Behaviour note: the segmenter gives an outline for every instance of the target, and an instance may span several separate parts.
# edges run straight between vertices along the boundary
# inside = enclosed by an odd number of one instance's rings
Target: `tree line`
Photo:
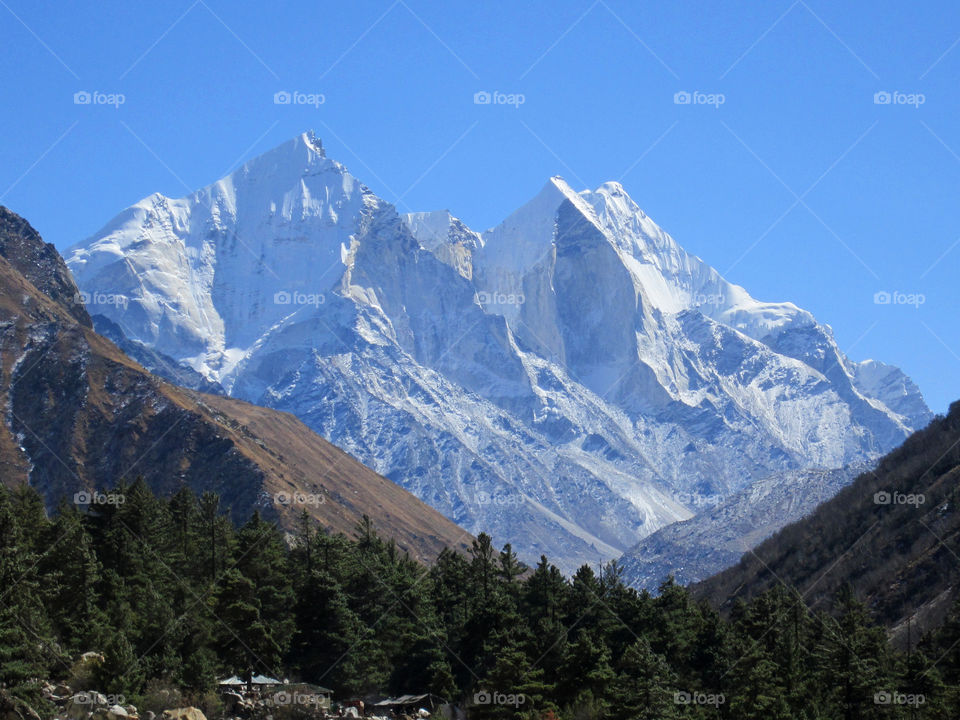
[[[364,519],[351,537],[325,532],[304,513],[295,531],[286,532],[257,514],[235,528],[216,495],[182,489],[168,499],[157,498],[142,480],[83,498],[89,505],[65,502],[48,515],[41,497],[28,486],[0,490],[0,686],[45,713],[38,682],[66,677],[76,656],[92,649],[105,655],[90,688],[135,699],[159,682],[182,690],[189,698],[211,692],[220,676],[259,673],[333,688],[336,699],[430,692],[468,708],[470,717],[622,720],[687,718],[786,719],[960,718],[960,607],[954,607],[941,629],[904,651],[895,650],[849,587],[840,591],[830,611],[810,612],[797,593],[781,585],[735,607],[727,619],[668,578],[656,596],[624,586],[616,562],[595,570],[585,565],[568,579],[544,557],[535,567],[523,566],[509,545],[499,550],[481,533],[466,555],[446,549],[429,568],[409,558]]]

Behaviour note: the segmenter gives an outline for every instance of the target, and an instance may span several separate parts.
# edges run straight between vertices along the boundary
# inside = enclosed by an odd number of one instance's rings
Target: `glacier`
[[[901,370],[877,361],[854,362],[841,352],[829,327],[789,302],[761,302],[686,251],[648,217],[617,182],[577,192],[560,177],[550,178],[538,194],[494,228],[476,233],[447,210],[403,215],[325,153],[318,137],[307,131],[185,198],[149,195],[66,252],[68,265],[89,303],[88,311],[117,325],[128,339],[187,366],[235,397],[293,413],[314,430],[474,533],[485,530],[531,563],[544,554],[566,572],[619,557],[645,537],[701,511],[687,501],[692,494],[729,496],[777,473],[839,468],[878,457],[932,418],[916,385]]]

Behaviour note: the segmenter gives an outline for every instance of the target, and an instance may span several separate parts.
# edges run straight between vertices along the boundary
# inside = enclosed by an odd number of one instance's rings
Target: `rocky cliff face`
[[[332,530],[349,531],[365,512],[380,529],[418,557],[434,556],[444,545],[461,546],[468,535],[422,503],[318,437],[292,417],[234,400],[181,389],[152,375],[93,330],[83,300],[60,256],[23,219],[0,207],[0,399],[5,417],[0,432],[0,480],[9,485],[27,481],[40,490],[52,508],[62,498],[73,501],[75,494],[143,476],[158,493],[171,493],[186,484],[197,492],[217,491],[238,521],[258,508],[267,516],[290,524],[303,508]]]
[[[897,369],[853,362],[840,352],[828,327],[790,303],[759,302],[683,249],[639,208],[617,182],[579,193],[552,177],[539,194],[491,231],[476,233],[446,211],[400,216],[325,152],[309,132],[251,161],[237,172],[181,200],[153,195],[122,212],[101,231],[71,249],[67,261],[83,291],[97,298],[123,297],[95,309],[122,328],[127,337],[188,365],[235,396],[289,412],[471,531],[485,530],[514,545],[527,561],[545,552],[564,569],[617,557],[643,537],[698,510],[677,499],[683,493],[730,495],[775,472],[834,467],[867,460],[897,444],[930,416],[917,388]]]

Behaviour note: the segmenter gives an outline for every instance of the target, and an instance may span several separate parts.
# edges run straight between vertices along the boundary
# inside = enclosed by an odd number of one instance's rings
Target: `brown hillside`
[[[316,435],[294,417],[239,401],[180,388],[152,375],[91,328],[82,306],[72,307],[76,290],[61,258],[19,217],[0,207],[0,401],[7,410],[0,431],[0,480],[8,485],[28,481],[42,493],[51,507],[80,490],[111,487],[121,480],[142,476],[159,494],[169,494],[186,484],[198,493],[209,490],[219,493],[237,522],[255,510],[291,529],[303,508],[332,532],[349,532],[365,513],[381,533],[421,560],[433,559],[444,546],[463,548],[471,536],[413,496]]]

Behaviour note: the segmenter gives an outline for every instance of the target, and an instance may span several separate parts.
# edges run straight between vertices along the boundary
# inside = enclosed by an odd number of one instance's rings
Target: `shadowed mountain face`
[[[682,248],[644,213],[617,182],[579,193],[552,177],[535,197],[490,231],[476,233],[445,211],[402,216],[326,155],[317,138],[307,132],[181,200],[154,194],[124,211],[93,236],[68,251],[68,264],[81,288],[130,340],[189,366],[234,397],[294,413],[309,426],[471,531],[486,530],[531,562],[544,552],[565,571],[620,556],[640,539],[699,510],[681,499],[693,494],[730,496],[776,473],[837,468],[877,458],[931,417],[916,386],[896,367],[851,361],[839,350],[829,328],[790,303],[759,302]]]
[[[365,513],[379,530],[417,558],[432,558],[446,545],[460,548],[469,536],[423,503],[320,438],[291,416],[230,399],[182,389],[152,375],[93,330],[82,297],[59,255],[20,216],[0,207],[0,397],[5,413],[0,433],[0,480],[9,486],[27,481],[42,493],[50,507],[85,490],[113,487],[119,480],[142,476],[156,492],[170,495],[185,484],[198,493],[208,490],[219,493],[237,521],[256,509],[290,527],[303,508],[330,530],[349,532]]]
[[[749,599],[782,582],[795,589],[812,609],[826,608],[843,584],[850,583],[858,595],[866,600],[879,620],[892,629],[895,637],[902,640],[911,626],[915,639],[926,629],[940,623],[960,588],[960,462],[960,402],[956,402],[946,417],[937,418],[925,429],[912,435],[903,445],[882,459],[874,471],[866,472],[807,517],[788,526],[758,546],[734,566],[694,586],[694,593],[727,611],[737,599]]]

